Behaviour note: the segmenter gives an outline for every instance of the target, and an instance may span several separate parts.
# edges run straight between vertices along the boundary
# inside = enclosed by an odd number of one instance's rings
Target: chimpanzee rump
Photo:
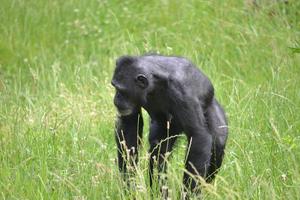
[[[172,148],[176,140],[176,135],[184,132],[188,140],[186,160],[185,167],[189,173],[184,173],[183,181],[186,187],[192,190],[196,188],[197,183],[189,174],[199,175],[209,182],[213,179],[222,162],[228,133],[226,117],[222,108],[214,96],[214,89],[209,79],[196,67],[188,60],[182,57],[178,57],[155,55],[145,55],[143,56],[125,56],[121,57],[117,60],[113,78],[111,83],[115,87],[116,91],[114,102],[119,114],[117,118],[116,127],[116,141],[118,148],[118,163],[120,171],[124,173],[128,171],[128,166],[137,162],[139,138],[142,138],[143,121],[141,111],[142,107],[146,110],[151,118],[149,141],[151,146],[149,151],[150,155],[149,165],[150,185],[152,185],[154,163],[158,162],[158,169],[161,173],[165,167],[165,154],[172,151]],[[127,158],[131,163],[126,162]]]

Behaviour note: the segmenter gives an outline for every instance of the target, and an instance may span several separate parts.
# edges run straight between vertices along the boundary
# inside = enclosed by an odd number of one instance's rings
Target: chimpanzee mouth
[[[131,114],[132,112],[132,110],[130,109],[126,109],[124,110],[118,110],[119,115],[122,116],[126,116]]]

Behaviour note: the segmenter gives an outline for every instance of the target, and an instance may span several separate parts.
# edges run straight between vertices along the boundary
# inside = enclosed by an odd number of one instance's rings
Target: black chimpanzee
[[[161,173],[165,168],[165,157],[166,153],[171,151],[176,139],[177,135],[184,132],[188,140],[186,160],[185,166],[188,173],[184,173],[183,181],[186,187],[192,190],[196,188],[197,184],[190,174],[202,176],[208,182],[212,180],[221,164],[223,158],[225,145],[228,133],[226,117],[222,108],[214,97],[214,89],[209,79],[187,59],[181,57],[177,57],[156,55],[145,55],[143,56],[125,56],[121,57],[117,60],[113,78],[111,83],[116,88],[116,93],[114,99],[114,103],[119,113],[116,124],[116,140],[118,148],[118,161],[119,169],[126,174],[130,165],[137,162],[139,140],[142,136],[143,122],[141,110],[142,106],[147,111],[151,119],[149,139],[150,145],[150,161],[149,165],[150,183],[152,187],[153,170],[154,162],[158,162],[158,169]],[[127,160],[131,160],[128,164]]]

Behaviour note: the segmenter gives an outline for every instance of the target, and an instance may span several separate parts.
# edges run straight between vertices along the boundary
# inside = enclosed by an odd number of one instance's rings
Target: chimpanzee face
[[[144,98],[146,94],[146,89],[148,85],[148,80],[146,76],[139,71],[137,69],[134,62],[129,62],[128,57],[125,63],[124,59],[123,61],[118,61],[111,83],[115,88],[116,91],[114,99],[114,103],[118,111],[121,116],[126,116],[132,114],[137,108],[142,106]]]
[[[126,88],[118,87],[113,81],[112,84],[115,88],[116,92],[115,90],[114,103],[115,105],[118,110],[119,114],[122,116],[130,115],[134,110],[136,107],[135,99],[131,97],[133,97],[130,90]]]

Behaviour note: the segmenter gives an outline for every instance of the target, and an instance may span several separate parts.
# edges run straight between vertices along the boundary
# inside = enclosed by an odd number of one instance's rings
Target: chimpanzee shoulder
[[[202,102],[205,106],[211,102],[214,96],[214,90],[213,86],[211,82],[203,72],[194,64],[189,60],[184,57],[174,56],[150,55],[145,55],[137,58],[141,60],[140,64],[144,67],[149,69],[154,77],[160,80],[160,82],[166,81],[168,84],[168,89],[174,88],[174,93],[175,91],[177,96],[181,94],[187,97],[200,98]]]

